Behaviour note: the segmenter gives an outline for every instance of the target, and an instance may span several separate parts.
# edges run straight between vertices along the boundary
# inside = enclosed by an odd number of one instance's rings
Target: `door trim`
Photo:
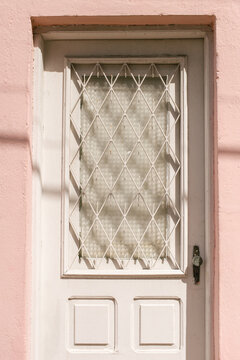
[[[183,277],[187,275],[188,247],[188,201],[186,200],[188,197],[188,126],[187,103],[187,58],[184,56],[170,56],[166,57],[146,57],[138,58],[134,57],[124,58],[109,58],[105,57],[101,58],[90,58],[64,57],[64,101],[63,117],[62,170],[62,212],[61,255],[61,278],[144,278],[160,278]],[[163,270],[139,270],[135,271],[127,270],[113,270],[109,272],[104,270],[95,269],[93,274],[92,270],[72,270],[67,259],[68,246],[69,242],[68,237],[69,218],[68,215],[69,189],[69,176],[67,171],[69,164],[69,119],[68,115],[70,110],[68,106],[70,89],[71,64],[94,64],[98,62],[105,64],[125,63],[144,64],[150,63],[163,64],[178,64],[180,71],[180,94],[181,128],[180,160],[182,167],[180,182],[180,212],[182,220],[180,228],[180,256],[179,269]]]
[[[213,79],[214,69],[213,33],[206,27],[188,30],[175,27],[173,30],[165,29],[151,30],[151,27],[143,27],[139,30],[130,30],[129,27],[122,30],[88,31],[52,31],[50,27],[48,32],[34,35],[34,82],[33,97],[34,101],[33,120],[33,138],[32,165],[33,169],[32,182],[32,257],[33,261],[32,282],[32,309],[31,340],[31,359],[38,360],[37,338],[38,336],[38,319],[39,307],[38,290],[40,273],[41,235],[41,208],[42,190],[41,177],[42,131],[43,127],[42,108],[42,99],[43,77],[44,67],[43,63],[44,53],[44,40],[87,39],[165,39],[203,38],[204,42],[204,134],[205,154],[204,158],[205,164],[205,229],[205,277],[206,281],[205,300],[205,359],[210,360],[214,359],[214,335],[213,316],[214,310],[213,306],[214,250],[214,224],[215,220],[214,213],[214,177],[213,173],[214,167],[214,119],[214,83]]]

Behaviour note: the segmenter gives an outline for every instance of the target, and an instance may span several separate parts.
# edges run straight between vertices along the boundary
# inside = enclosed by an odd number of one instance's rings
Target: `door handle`
[[[194,283],[197,284],[200,280],[200,266],[202,265],[203,261],[202,257],[200,255],[200,251],[199,246],[195,245],[193,248],[193,259],[192,257],[193,271]]]

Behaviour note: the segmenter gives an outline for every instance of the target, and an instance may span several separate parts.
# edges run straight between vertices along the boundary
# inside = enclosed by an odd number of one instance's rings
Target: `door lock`
[[[195,284],[197,284],[200,280],[200,266],[202,265],[203,261],[202,257],[200,255],[200,251],[199,246],[195,245],[193,248],[193,256],[192,260],[193,268],[193,275]]]

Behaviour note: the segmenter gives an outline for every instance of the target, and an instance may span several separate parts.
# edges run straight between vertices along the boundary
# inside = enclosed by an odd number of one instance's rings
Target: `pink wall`
[[[216,183],[220,187],[216,203],[216,218],[219,225],[216,250],[216,257],[219,262],[219,274],[215,289],[217,295],[215,324],[219,334],[216,338],[216,359],[227,360],[240,360],[240,343],[239,339],[240,317],[239,307],[240,301],[239,261],[240,247],[240,109],[240,72],[239,68],[240,50],[240,30],[239,26],[240,10],[240,0],[178,0],[174,1],[160,0],[100,0],[96,1],[74,0],[0,0],[0,57],[1,61],[0,76],[0,164],[1,171],[0,182],[0,227],[1,231],[0,248],[1,259],[0,264],[0,359],[8,360],[16,360],[30,359],[29,351],[30,337],[29,333],[31,317],[30,313],[31,243],[31,167],[32,87],[33,53],[31,17],[34,17],[34,24],[93,23],[171,23],[187,24],[200,23],[210,23],[216,16],[217,88],[217,120],[215,136],[216,150]],[[193,15],[203,15],[199,19]]]

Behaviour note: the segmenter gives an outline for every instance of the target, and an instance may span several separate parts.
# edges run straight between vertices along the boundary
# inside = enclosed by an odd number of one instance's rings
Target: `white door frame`
[[[205,299],[205,327],[206,360],[213,360],[213,336],[213,275],[214,265],[213,261],[214,237],[214,219],[213,210],[214,206],[213,171],[213,111],[214,107],[213,94],[214,90],[213,73],[213,35],[210,27],[199,27],[194,29],[188,30],[176,27],[170,30],[166,27],[152,28],[151,27],[145,28],[143,27],[132,30],[128,28],[125,30],[120,29],[116,30],[109,30],[105,27],[106,30],[96,31],[96,27],[92,30],[88,30],[68,31],[65,26],[64,31],[58,31],[48,28],[49,31],[34,35],[34,88],[33,135],[33,153],[32,162],[33,166],[32,185],[32,255],[33,262],[32,283],[32,314],[31,359],[38,360],[36,341],[38,334],[37,314],[39,310],[38,287],[39,286],[41,243],[41,202],[42,196],[41,173],[41,164],[43,125],[42,108],[44,60],[44,40],[68,40],[91,39],[177,39],[202,38],[204,41],[204,142],[205,154],[204,158],[205,176],[205,275],[206,282]]]

